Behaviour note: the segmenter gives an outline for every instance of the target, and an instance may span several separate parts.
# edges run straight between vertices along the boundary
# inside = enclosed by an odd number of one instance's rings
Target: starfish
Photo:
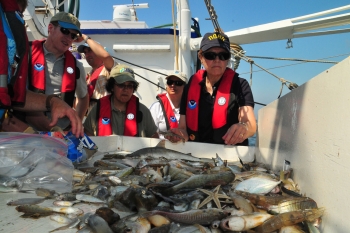
[[[229,199],[231,198],[224,194],[219,194],[220,186],[222,185],[218,185],[212,192],[204,189],[197,189],[209,195],[198,207],[198,209],[200,208],[212,200],[215,202],[216,206],[220,209],[222,209],[221,206],[219,199],[220,198],[225,198]]]

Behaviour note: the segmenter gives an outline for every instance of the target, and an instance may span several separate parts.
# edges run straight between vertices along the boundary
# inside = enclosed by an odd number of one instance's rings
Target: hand
[[[163,133],[164,137],[165,138],[171,142],[174,143],[181,141],[183,142],[188,141],[188,135],[186,131],[186,130],[178,128],[175,128],[171,129],[167,132],[165,132]]]
[[[83,36],[78,36],[78,38],[73,42],[78,43],[79,43],[85,40],[83,39],[86,37],[83,37],[87,35],[83,34],[81,35]]]
[[[52,119],[51,120],[50,127],[52,127],[56,125],[59,118],[62,118],[66,116],[68,117],[71,123],[71,127],[72,134],[74,134],[77,138],[82,137],[84,136],[84,132],[81,119],[80,119],[75,110],[74,110],[66,103],[60,99],[58,98],[52,98],[50,102],[51,110],[51,115]]]
[[[0,107],[3,108],[9,108],[11,105],[11,100],[9,95],[8,94],[8,88],[6,87],[0,87]]]
[[[242,143],[247,137],[246,132],[247,134],[247,129],[245,125],[238,123],[236,123],[231,126],[226,133],[222,138],[225,142],[225,144],[230,145],[234,145],[238,143]]]

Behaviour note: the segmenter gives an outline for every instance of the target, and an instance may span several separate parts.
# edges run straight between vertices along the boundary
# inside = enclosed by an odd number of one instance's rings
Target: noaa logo
[[[70,74],[72,74],[74,71],[72,67],[67,67],[67,72]]]
[[[103,117],[102,120],[102,124],[106,125],[110,123],[110,119],[106,117]]]
[[[176,122],[177,121],[176,118],[177,117],[171,116],[170,119],[171,122]]]
[[[188,107],[191,109],[195,109],[197,106],[197,105],[196,101],[192,100],[191,99],[188,103]]]
[[[134,118],[134,114],[130,113],[127,115],[127,119],[129,120],[133,120]]]
[[[34,69],[38,71],[42,71],[44,69],[44,65],[40,64],[41,63],[37,63],[35,64],[34,65]]]
[[[224,97],[220,97],[218,100],[218,104],[220,105],[224,105],[226,103],[226,99]]]

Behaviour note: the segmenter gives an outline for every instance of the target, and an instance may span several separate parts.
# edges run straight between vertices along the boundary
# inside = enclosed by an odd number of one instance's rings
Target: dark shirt
[[[199,142],[213,143],[213,135],[212,118],[216,94],[221,81],[221,78],[213,87],[213,94],[211,95],[206,89],[205,83],[206,79],[206,72],[203,79],[200,84],[201,84],[201,93],[199,102],[198,137]],[[234,93],[238,91],[237,95],[234,95],[236,99],[232,100],[237,104],[233,105],[237,108],[244,106],[249,106],[254,107],[254,99],[248,82],[244,78],[239,78],[237,72],[234,78],[239,80],[233,80],[233,84],[231,87],[230,93]],[[188,102],[187,97],[188,93],[189,85],[187,84],[184,89],[181,101],[180,108],[180,115],[186,115],[187,104]],[[232,121],[228,118],[228,122]],[[236,86],[239,85],[239,87]]]

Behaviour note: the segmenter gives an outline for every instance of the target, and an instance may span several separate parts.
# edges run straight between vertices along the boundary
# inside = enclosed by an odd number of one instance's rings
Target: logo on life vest
[[[35,64],[34,65],[34,69],[38,71],[42,71],[44,69],[44,65],[40,64],[41,63],[37,63]]]
[[[225,104],[226,102],[226,101],[225,97],[220,97],[218,100],[218,104],[221,106]]]
[[[176,122],[177,121],[176,118],[177,117],[171,116],[170,119],[171,122]]]
[[[74,71],[72,67],[67,67],[67,72],[70,74],[72,74]]]
[[[110,119],[106,117],[103,117],[102,120],[102,124],[106,125],[110,123]]]
[[[196,101],[192,100],[191,99],[188,103],[188,107],[193,110],[194,109],[198,106],[197,105]]]
[[[133,120],[134,118],[134,114],[130,113],[127,115],[127,119],[129,120]]]

